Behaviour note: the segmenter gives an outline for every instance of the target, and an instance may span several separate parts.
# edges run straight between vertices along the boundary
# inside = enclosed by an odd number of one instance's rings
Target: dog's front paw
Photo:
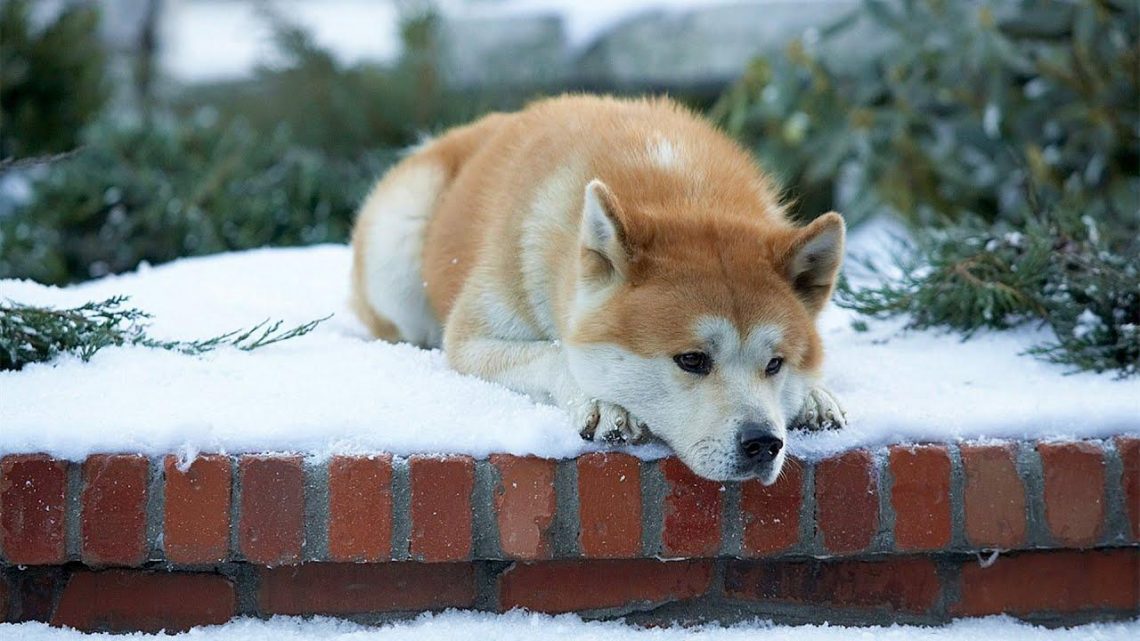
[[[579,428],[579,433],[584,440],[612,443],[638,443],[649,435],[645,424],[620,406],[604,401],[591,400],[582,403],[572,412],[575,423]]]
[[[832,393],[822,386],[815,386],[810,391],[798,417],[792,422],[792,429],[800,429],[814,431],[836,429],[840,429],[846,426],[846,414]]]

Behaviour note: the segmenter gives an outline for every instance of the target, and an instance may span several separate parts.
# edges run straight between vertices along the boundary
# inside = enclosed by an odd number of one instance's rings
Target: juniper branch
[[[907,315],[909,328],[943,327],[962,332],[967,337],[984,328],[1004,329],[1030,322],[1043,322],[1052,328],[1056,339],[1029,349],[1029,354],[1079,370],[1114,371],[1122,378],[1140,373],[1140,266],[1105,247],[1088,220],[1073,213],[1056,211],[1036,216],[1016,231],[1005,225],[990,226],[978,220],[953,229],[918,232],[916,243],[893,259],[899,277],[886,277],[882,270],[862,262],[871,273],[879,275],[879,282],[872,287],[854,288],[848,280],[841,281],[836,298],[839,305],[873,318]]]
[[[236,330],[205,339],[190,341],[154,339],[146,331],[150,315],[136,308],[123,307],[129,298],[117,296],[98,302],[90,302],[70,309],[60,309],[24,304],[11,301],[0,302],[0,370],[19,370],[29,364],[50,361],[63,354],[71,353],[86,361],[103,348],[112,346],[133,345],[164,349],[190,355],[198,355],[226,346],[249,351],[308,334],[331,315],[282,330],[283,321],[265,320],[250,328]]]

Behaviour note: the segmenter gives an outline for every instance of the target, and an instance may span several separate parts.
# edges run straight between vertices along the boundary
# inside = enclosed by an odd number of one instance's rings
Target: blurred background
[[[1140,3],[1135,0],[604,0],[0,0],[0,277],[65,284],[183,257],[256,247],[346,241],[356,206],[383,169],[420,138],[491,110],[514,109],[537,97],[580,90],[632,95],[667,93],[706,115],[751,150],[783,186],[802,220],[837,208],[853,227],[889,216],[907,225],[911,242],[896,253],[898,279],[875,289],[842,289],[839,301],[873,316],[907,314],[913,327],[946,326],[965,333],[1038,321],[1051,325],[1060,337],[1049,357],[1082,368],[1135,372],[1140,356],[1140,240]]]

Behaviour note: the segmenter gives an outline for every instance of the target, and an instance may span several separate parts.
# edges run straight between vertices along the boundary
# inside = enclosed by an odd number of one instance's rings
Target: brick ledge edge
[[[1112,440],[907,445],[849,452],[816,463],[794,462],[776,485],[714,483],[695,477],[676,459],[646,462],[621,453],[595,453],[560,461],[523,457],[336,457],[315,466],[294,455],[203,455],[184,467],[174,456],[96,455],[76,464],[33,453],[0,458],[0,616],[9,620],[41,619],[88,629],[158,629],[226,620],[236,614],[323,613],[366,618],[452,607],[582,612],[602,616],[649,610],[676,619],[763,614],[789,620],[937,621],[951,616],[1002,613],[1062,622],[1140,614],[1140,439],[1120,436]],[[345,584],[373,586],[364,602],[342,592]],[[1004,551],[991,570],[978,562],[992,550]],[[133,606],[118,615],[117,597]]]

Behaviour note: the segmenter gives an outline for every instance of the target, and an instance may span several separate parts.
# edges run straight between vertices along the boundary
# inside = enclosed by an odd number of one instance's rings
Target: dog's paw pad
[[[800,429],[814,431],[843,429],[847,423],[846,414],[833,394],[824,387],[814,387],[809,393],[801,413],[793,423],[793,429]]]

